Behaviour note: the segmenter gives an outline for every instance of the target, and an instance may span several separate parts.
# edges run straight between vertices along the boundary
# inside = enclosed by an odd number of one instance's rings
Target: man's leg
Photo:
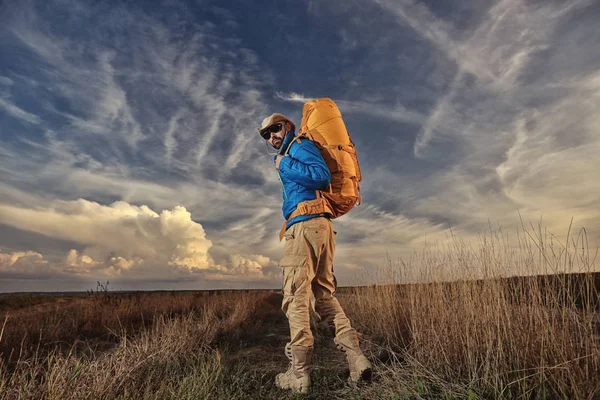
[[[289,256],[283,258],[281,262],[286,262],[290,264],[281,265],[283,270],[283,296],[282,309],[287,316],[290,328],[290,346],[297,346],[312,347],[314,342],[313,336],[310,327],[310,316],[309,312],[310,300],[310,283],[305,258]]]
[[[312,288],[315,298],[315,310],[321,317],[334,325],[336,337],[353,330],[350,322],[344,312],[335,295],[337,284],[333,271],[333,264],[336,242],[335,233],[333,229],[333,223],[329,220],[325,220],[326,224],[325,229],[327,234],[312,284]]]
[[[350,372],[350,379],[354,381],[370,379],[372,367],[360,349],[357,332],[352,326],[343,309],[335,296],[337,284],[333,271],[333,263],[336,241],[332,221],[327,220],[327,236],[319,260],[312,283],[312,288],[315,298],[315,308],[318,314],[324,319],[335,326],[335,342],[338,348],[346,353]]]
[[[286,240],[283,257],[280,262],[283,273],[283,296],[282,309],[288,318],[290,329],[290,341],[286,346],[286,355],[290,361],[290,368],[284,373],[277,374],[276,383],[278,387],[306,393],[310,385],[310,364],[314,340],[310,327],[310,317],[309,310],[311,283],[314,269],[310,267],[314,262],[306,242],[302,222],[292,225],[284,236]]]

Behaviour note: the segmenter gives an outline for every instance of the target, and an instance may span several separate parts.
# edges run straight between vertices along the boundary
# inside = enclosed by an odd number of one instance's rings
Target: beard
[[[283,137],[282,137],[275,135],[274,136],[272,140],[271,143],[274,148],[278,150],[282,147],[283,141]]]

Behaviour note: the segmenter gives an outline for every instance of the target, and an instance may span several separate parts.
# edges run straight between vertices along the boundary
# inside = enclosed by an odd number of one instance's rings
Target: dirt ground
[[[342,351],[337,349],[334,343],[334,330],[321,321],[317,321],[314,315],[311,321],[315,340],[311,376],[312,385],[309,395],[294,395],[275,387],[274,382],[277,374],[286,370],[288,366],[288,361],[284,353],[284,346],[289,340],[289,330],[286,317],[279,308],[282,298],[281,294],[274,294],[268,301],[272,307],[259,335],[242,338],[236,346],[231,346],[227,348],[226,362],[232,366],[244,365],[251,369],[251,375],[253,379],[245,383],[248,387],[249,398],[272,399],[302,398],[311,399],[375,399],[391,397],[380,397],[377,392],[378,381],[376,373],[372,382],[356,385],[348,383],[349,373],[345,355]],[[378,362],[369,343],[364,343],[361,347],[373,362]]]

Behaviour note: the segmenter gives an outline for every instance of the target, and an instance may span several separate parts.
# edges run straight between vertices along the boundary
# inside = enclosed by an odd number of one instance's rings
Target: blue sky
[[[110,280],[113,288],[144,289],[278,287],[281,273],[276,264],[283,250],[276,236],[282,222],[280,186],[268,152],[254,129],[266,115],[280,111],[299,123],[303,101],[327,96],[337,101],[357,148],[363,174],[363,205],[337,221],[336,271],[340,284],[357,284],[388,257],[395,260],[420,250],[425,242],[446,241],[449,228],[466,241],[474,240],[491,225],[517,229],[520,215],[526,222],[542,219],[550,231],[563,236],[572,218],[575,231],[585,226],[592,244],[599,238],[600,152],[600,4],[596,1],[432,1],[386,0],[234,2],[210,1],[119,2],[59,0],[4,2],[0,6],[0,291],[90,289],[97,280]]]

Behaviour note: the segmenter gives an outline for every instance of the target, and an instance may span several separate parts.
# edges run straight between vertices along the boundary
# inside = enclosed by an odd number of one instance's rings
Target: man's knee
[[[305,300],[304,302],[304,296],[299,297],[296,295],[286,299],[285,298],[282,308],[286,314],[290,326],[291,340],[292,345],[312,346],[314,341],[310,325],[310,319],[309,306]]]
[[[318,314],[323,318],[332,317],[336,314],[343,310],[342,309],[338,302],[336,298],[332,296],[325,296],[327,297],[322,297],[315,300],[315,309]]]

